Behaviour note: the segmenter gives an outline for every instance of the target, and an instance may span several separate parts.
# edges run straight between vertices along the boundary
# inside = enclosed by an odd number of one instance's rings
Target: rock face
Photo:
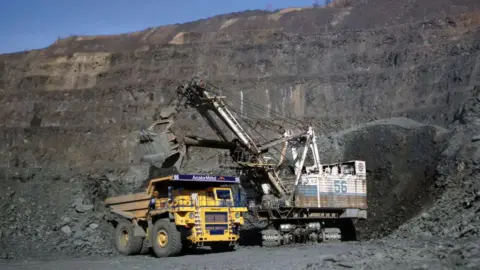
[[[370,217],[366,224],[358,224],[364,237],[384,236],[400,226],[397,235],[424,234],[427,230],[433,235],[468,235],[474,232],[468,225],[477,219],[478,147],[480,100],[478,90],[480,83],[480,8],[477,0],[461,0],[415,1],[371,0],[367,1],[340,1],[328,8],[289,9],[276,12],[253,11],[224,15],[185,24],[164,26],[124,35],[97,37],[72,37],[58,41],[45,49],[0,56],[0,96],[3,102],[0,108],[0,163],[4,164],[0,184],[1,245],[5,258],[34,257],[63,254],[111,253],[110,227],[105,220],[101,200],[107,196],[131,191],[141,186],[148,172],[132,154],[139,128],[151,123],[158,108],[170,102],[177,82],[199,75],[217,85],[233,107],[254,117],[274,117],[276,112],[313,123],[325,136],[321,139],[325,161],[359,158],[367,160],[370,172],[369,191]],[[214,134],[201,119],[185,111],[178,123],[183,130],[213,138]],[[188,170],[209,170],[215,167],[215,152],[194,149],[202,152],[201,159],[192,156]],[[462,216],[462,226],[447,218],[451,210]],[[433,229],[438,218],[445,222],[447,230]],[[266,107],[262,112],[248,106],[253,101]],[[415,216],[414,220],[400,225]]]
[[[478,97],[480,90],[480,54],[477,58],[477,66],[472,72],[470,83],[466,91],[471,95],[460,108],[456,118],[456,124],[452,131],[453,135],[441,154],[441,161],[436,169],[438,173],[435,185],[440,189],[444,191],[441,197],[422,215],[401,226],[391,237],[395,238],[416,235],[438,236],[455,239],[462,238],[478,238],[480,234],[480,173],[480,143],[476,138],[480,132],[480,101]]]
[[[365,160],[367,165],[367,184],[369,215],[366,222],[360,222],[357,226],[361,233],[362,238],[375,238],[384,236],[423,210],[424,206],[429,205],[435,198],[434,186],[437,166],[440,160],[440,152],[445,141],[450,137],[446,129],[436,126],[424,125],[406,118],[392,118],[371,122],[320,138],[320,145],[328,146],[321,149],[326,163],[335,162],[343,160]]]
[[[128,181],[135,181],[130,170],[122,169],[111,169],[79,168],[71,170],[63,169],[32,168],[28,170],[22,169],[2,169],[0,187],[3,193],[0,197],[0,221],[3,235],[0,239],[0,245],[10,258],[33,257],[53,258],[63,255],[108,254],[113,251],[113,245],[111,239],[111,225],[107,222],[107,218],[103,200],[109,196],[127,193],[140,184]]]

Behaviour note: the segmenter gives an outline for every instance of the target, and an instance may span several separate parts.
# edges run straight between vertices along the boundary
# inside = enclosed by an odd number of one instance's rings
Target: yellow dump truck
[[[239,177],[227,176],[192,175],[173,175],[166,177],[158,178],[150,180],[145,192],[107,198],[104,203],[119,217],[115,227],[115,241],[117,249],[121,254],[128,255],[140,254],[142,247],[151,247],[157,257],[175,256],[184,250],[195,248],[199,246],[209,246],[215,251],[234,250],[239,240],[239,226],[244,222],[243,213],[247,212],[247,208],[239,205],[240,198],[236,198],[232,188],[240,183]]]

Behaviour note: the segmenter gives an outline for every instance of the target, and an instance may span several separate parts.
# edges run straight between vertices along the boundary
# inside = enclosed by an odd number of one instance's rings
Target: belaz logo
[[[219,176],[217,180],[222,181],[226,179],[222,176],[220,176],[220,178]]]

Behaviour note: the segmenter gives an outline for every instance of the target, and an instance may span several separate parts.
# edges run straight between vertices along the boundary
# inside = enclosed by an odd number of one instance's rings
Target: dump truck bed
[[[177,182],[190,183],[204,183],[221,184],[238,185],[240,181],[238,177],[228,176],[193,175],[171,175],[171,176],[153,179],[151,179],[145,191],[137,193],[112,197],[110,197],[105,200],[105,204],[111,208],[111,211],[128,218],[145,218],[147,214],[152,190],[154,185],[159,182],[169,181],[173,183]],[[188,201],[187,199],[182,199],[184,203]],[[158,200],[159,201],[167,200],[165,198]]]
[[[148,210],[149,200],[150,202],[150,196],[145,192],[140,192],[142,193],[137,193],[119,196],[107,198],[104,203],[110,207],[111,207],[111,211],[126,217],[131,218],[142,218],[146,217],[146,214]]]

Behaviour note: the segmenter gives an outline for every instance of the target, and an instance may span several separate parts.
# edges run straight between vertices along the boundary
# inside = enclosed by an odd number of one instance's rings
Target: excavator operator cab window
[[[348,164],[342,166],[342,170],[343,174],[350,175],[354,175],[355,173],[355,169],[354,165]]]

